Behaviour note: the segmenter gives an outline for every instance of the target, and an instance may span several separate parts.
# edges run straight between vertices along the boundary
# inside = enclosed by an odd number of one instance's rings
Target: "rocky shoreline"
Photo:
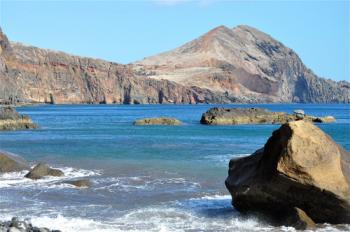
[[[11,220],[7,221],[1,221],[0,224],[0,232],[62,232],[59,230],[54,230],[43,227],[39,227],[33,226],[29,219],[21,220],[19,218],[15,217],[14,216]]]

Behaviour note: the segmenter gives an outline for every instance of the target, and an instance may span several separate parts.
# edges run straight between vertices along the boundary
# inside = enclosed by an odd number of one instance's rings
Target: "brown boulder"
[[[334,224],[345,223],[350,223],[350,154],[337,144],[326,134],[316,126],[311,123],[303,121],[295,121],[283,125],[277,130],[273,134],[262,149],[258,150],[250,156],[231,160],[229,166],[229,174],[225,182],[226,186],[232,195],[234,207],[243,212],[261,212],[274,217],[281,217],[285,212],[289,212],[295,207],[301,210],[316,223],[330,223]]]
[[[9,172],[13,172],[25,170],[29,170],[29,166],[27,162],[22,158],[16,155],[10,153],[4,152],[0,152],[0,173]]]
[[[30,172],[25,175],[26,178],[34,179],[34,180],[43,178],[45,176],[63,176],[64,174],[61,170],[57,169],[50,168],[48,165],[41,163],[40,163],[34,167]]]

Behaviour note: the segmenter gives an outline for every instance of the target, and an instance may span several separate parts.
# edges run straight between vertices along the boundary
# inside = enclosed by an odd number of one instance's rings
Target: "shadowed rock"
[[[291,212],[295,207],[301,210],[316,223],[330,223],[335,224],[350,223],[350,154],[337,144],[326,134],[317,127],[311,123],[301,120],[282,125],[278,130],[274,131],[263,148],[258,150],[250,156],[231,160],[229,166],[229,174],[225,182],[227,188],[231,193],[234,207],[241,212],[261,212],[274,218],[281,219],[282,223],[286,223],[286,212]]]
[[[334,122],[335,118],[331,116],[323,117],[316,117],[302,114],[302,117],[299,111],[294,114],[288,114],[284,112],[272,112],[266,109],[260,108],[219,108],[215,107],[210,109],[202,115],[200,122],[203,124],[214,125],[224,125],[247,124],[281,124],[286,123],[291,121],[302,120],[314,122]]]
[[[10,153],[4,152],[0,152],[0,173],[9,172],[15,172],[25,170],[29,170],[30,168],[27,162],[22,158],[16,155]]]
[[[134,125],[181,125],[182,123],[181,121],[175,118],[159,117],[161,118],[147,118],[136,120],[134,123]]]
[[[44,178],[42,177],[49,176],[63,176],[64,174],[61,170],[57,169],[50,168],[48,165],[41,163],[40,163],[34,167],[29,173],[25,175],[26,178],[35,179],[33,180]]]

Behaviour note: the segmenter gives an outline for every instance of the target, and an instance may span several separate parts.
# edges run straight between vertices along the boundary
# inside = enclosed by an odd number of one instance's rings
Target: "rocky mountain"
[[[340,82],[320,78],[307,69],[300,59],[293,51],[264,33],[247,26],[239,26],[232,29],[222,26],[212,30],[206,34],[174,50],[150,57],[134,63],[126,65],[96,59],[73,56],[65,53],[9,42],[5,34],[0,31],[0,103],[20,103],[24,102],[55,103],[107,103],[130,104],[167,103],[192,103],[277,102],[350,102],[350,84],[344,81]]]
[[[148,70],[150,78],[171,80],[189,86],[196,86],[228,94],[238,98],[243,97],[246,101],[281,102],[349,102],[350,96],[350,84],[346,82],[337,82],[317,77],[312,71],[305,66],[295,52],[274,39],[270,36],[249,26],[239,26],[232,29],[220,25],[206,34],[174,50],[150,57],[136,63],[136,68]]]

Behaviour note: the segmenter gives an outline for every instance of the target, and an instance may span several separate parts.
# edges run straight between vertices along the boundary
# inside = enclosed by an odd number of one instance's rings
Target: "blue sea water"
[[[46,178],[38,181],[23,179],[23,172],[0,175],[0,216],[5,219],[15,216],[32,218],[33,223],[66,231],[247,231],[294,230],[290,228],[274,228],[255,218],[244,217],[232,208],[231,199],[224,185],[228,169],[228,163],[231,158],[248,155],[264,145],[269,136],[279,125],[208,126],[199,124],[201,114],[214,105],[46,105],[38,106],[19,107],[18,112],[30,115],[40,128],[35,130],[0,132],[0,149],[21,155],[33,165],[40,161],[45,162],[64,171],[65,177]],[[336,123],[317,125],[346,149],[350,150],[350,105],[294,104],[267,104],[265,105],[225,105],[225,107],[263,107],[275,111],[282,111],[291,113],[296,109],[302,109],[308,114],[319,116],[332,115],[338,119]],[[178,118],[185,123],[181,126],[133,126],[133,121],[139,118],[169,116]],[[63,183],[63,180],[89,178],[92,182],[92,188],[78,189]],[[324,225],[320,230],[326,231],[341,230],[350,230],[350,225],[335,227]]]

